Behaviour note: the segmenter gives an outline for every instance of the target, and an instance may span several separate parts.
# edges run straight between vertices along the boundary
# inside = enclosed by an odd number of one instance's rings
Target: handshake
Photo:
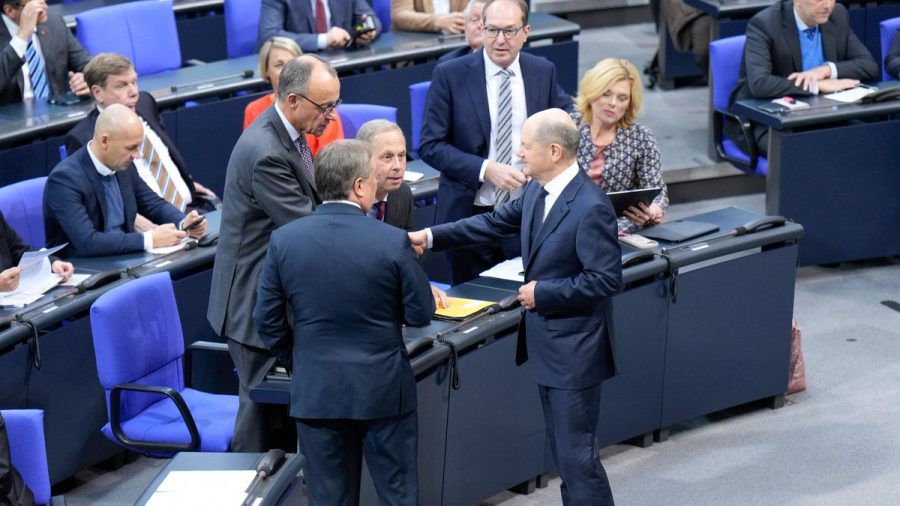
[[[422,256],[428,247],[428,234],[427,229],[417,231],[408,233],[413,248],[417,255],[418,256]]]

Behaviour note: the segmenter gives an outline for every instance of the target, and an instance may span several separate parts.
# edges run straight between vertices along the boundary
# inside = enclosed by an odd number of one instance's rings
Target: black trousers
[[[308,461],[304,471],[308,486],[311,506],[341,506],[358,504],[361,467],[361,460],[364,456],[375,485],[380,505],[416,505],[418,501],[417,438],[417,416],[415,410],[401,416],[364,420],[342,419],[296,419],[297,429],[300,440],[300,451]]]

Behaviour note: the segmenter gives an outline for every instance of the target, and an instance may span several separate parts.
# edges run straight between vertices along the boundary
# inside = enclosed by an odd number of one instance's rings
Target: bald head
[[[518,154],[523,160],[525,174],[538,180],[542,185],[547,183],[573,163],[576,157],[579,144],[578,129],[571,117],[564,111],[560,109],[548,109],[530,116],[523,125],[521,137],[521,145]]]
[[[140,157],[139,149],[143,139],[143,128],[140,119],[130,108],[120,104],[112,104],[101,111],[95,124],[93,140],[90,146],[91,151],[103,165],[114,171],[118,171],[126,169],[134,159]]]

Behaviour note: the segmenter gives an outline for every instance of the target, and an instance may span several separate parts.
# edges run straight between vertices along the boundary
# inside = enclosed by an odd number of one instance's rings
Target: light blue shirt
[[[824,63],[829,66],[830,72],[829,78],[835,79],[839,77],[835,64],[824,60],[824,52],[822,44],[822,40],[821,27],[815,26],[816,32],[815,38],[812,42],[816,48],[812,51],[817,51],[818,58],[814,57],[815,53],[804,47],[811,43],[804,33],[807,28],[814,28],[805,24],[799,16],[795,8],[793,11],[798,32],[799,42],[801,49],[804,71],[814,68]],[[814,93],[818,93],[817,87]]]

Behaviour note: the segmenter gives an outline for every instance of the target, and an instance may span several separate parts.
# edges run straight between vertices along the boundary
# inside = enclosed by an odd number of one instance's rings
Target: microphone
[[[249,69],[241,72],[241,73],[204,80],[185,84],[171,86],[170,89],[173,93],[186,88],[196,87],[198,90],[213,87],[216,82],[228,80],[237,78],[246,79],[254,76],[254,71]]]
[[[262,482],[275,473],[278,469],[285,457],[285,451],[280,449],[269,449],[263,456],[256,467],[256,476],[245,491],[248,495],[243,504],[251,504],[254,490]]]

